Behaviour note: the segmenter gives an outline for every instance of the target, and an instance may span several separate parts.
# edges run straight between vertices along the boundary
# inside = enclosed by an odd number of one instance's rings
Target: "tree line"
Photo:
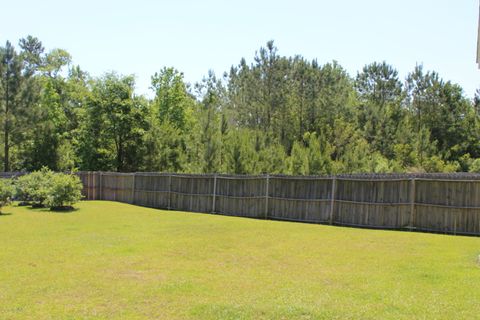
[[[38,38],[29,36],[20,40],[17,48],[8,41],[0,50],[0,154],[4,171],[34,171],[45,166],[53,170],[160,171],[199,173],[216,172],[242,174],[276,173],[302,175],[371,172],[429,172],[480,171],[480,90],[471,101],[459,85],[442,79],[437,72],[424,70],[422,65],[415,66],[405,79],[400,79],[397,69],[385,62],[374,62],[363,67],[355,76],[351,76],[335,61],[323,64],[300,56],[287,57],[280,55],[272,40],[259,49],[250,63],[244,58],[219,78],[212,71],[200,81],[192,85],[185,82],[183,74],[174,68],[165,67],[151,76],[152,99],[135,93],[135,76],[109,72],[100,77],[93,77],[72,62],[71,54],[61,49],[46,50]]]

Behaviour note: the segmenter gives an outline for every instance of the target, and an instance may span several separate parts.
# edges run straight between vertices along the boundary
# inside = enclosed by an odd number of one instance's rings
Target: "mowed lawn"
[[[268,221],[194,213],[164,211],[105,201],[80,202],[77,211],[69,213],[54,213],[44,210],[15,207],[4,208],[5,215],[0,217],[0,319],[7,319],[463,319],[480,318],[480,268],[476,260],[480,252],[480,238],[393,231],[382,231],[285,222]]]

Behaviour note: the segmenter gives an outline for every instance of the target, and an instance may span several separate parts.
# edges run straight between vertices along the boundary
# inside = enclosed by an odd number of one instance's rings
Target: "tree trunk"
[[[4,163],[4,172],[8,172],[10,171],[9,156],[9,135],[8,126],[6,123],[5,128],[5,133],[4,156],[5,154]]]
[[[122,172],[123,170],[123,140],[120,136],[118,139],[117,146],[117,168],[117,172]]]
[[[5,104],[5,110],[4,117],[5,115],[4,124],[4,172],[9,172],[10,168],[9,159],[9,93],[8,78],[7,81],[6,89]]]

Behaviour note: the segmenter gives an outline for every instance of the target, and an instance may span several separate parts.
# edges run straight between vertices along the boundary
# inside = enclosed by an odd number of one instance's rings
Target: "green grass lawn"
[[[212,215],[157,210],[104,201],[80,202],[77,212],[53,213],[46,210],[7,206],[0,220],[0,319],[7,319],[314,319],[474,319],[480,317],[480,268],[476,261],[480,251],[480,238],[393,231],[381,231],[284,222],[267,221]]]

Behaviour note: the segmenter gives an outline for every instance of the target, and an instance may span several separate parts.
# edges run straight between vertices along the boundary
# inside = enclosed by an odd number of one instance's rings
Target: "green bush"
[[[72,174],[56,173],[44,167],[42,169],[20,177],[16,181],[16,186],[15,199],[25,203],[30,204],[35,207],[41,207],[48,206],[51,210],[62,209],[71,209],[72,205],[81,199],[82,184],[79,178]]]
[[[25,176],[21,176],[15,180],[15,200],[17,200],[23,203],[28,203],[32,202],[31,196],[29,190],[30,179],[29,175],[23,175]]]
[[[42,169],[23,176],[19,177],[16,182],[16,200],[23,201],[21,202],[32,204],[33,206],[40,207],[44,206],[46,200],[50,193],[52,186],[53,178],[55,174],[54,172],[45,167]]]
[[[480,173],[480,158],[476,158],[471,164],[469,170],[469,172],[478,173]]]
[[[14,193],[14,187],[11,179],[0,179],[0,213],[1,215],[1,210],[2,208],[10,203]]]
[[[51,183],[47,197],[45,203],[51,210],[64,209],[71,209],[71,206],[80,200],[82,197],[81,190],[82,192],[82,185],[81,181],[78,176],[71,174],[55,173],[51,178]]]

